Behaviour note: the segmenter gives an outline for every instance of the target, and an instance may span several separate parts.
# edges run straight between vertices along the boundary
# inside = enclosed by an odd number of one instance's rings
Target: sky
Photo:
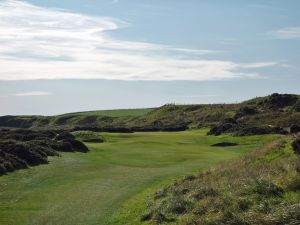
[[[53,115],[70,112],[106,109],[153,107],[168,103],[191,104],[239,102],[253,97],[267,95],[275,92],[300,94],[300,15],[300,0],[191,0],[187,1],[177,0],[32,0],[25,1],[0,0],[0,115],[26,115],[30,114]]]

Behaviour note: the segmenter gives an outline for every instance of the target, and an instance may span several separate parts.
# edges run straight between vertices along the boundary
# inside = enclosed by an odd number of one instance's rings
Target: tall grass
[[[197,176],[190,176],[167,187],[157,192],[148,204],[148,211],[141,217],[141,221],[149,221],[154,224],[177,224],[190,225],[194,224],[205,225],[217,225],[221,224],[238,225],[263,225],[300,224],[300,178],[296,171],[296,162],[297,158],[291,147],[290,138],[282,137],[277,140],[257,151],[246,154],[238,159],[234,159]]]

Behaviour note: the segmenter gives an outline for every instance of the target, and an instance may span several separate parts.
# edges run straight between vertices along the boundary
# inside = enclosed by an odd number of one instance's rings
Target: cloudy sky
[[[168,103],[199,103],[234,102],[257,96],[269,94],[273,92],[300,94],[300,19],[299,15],[300,5],[299,0],[250,0],[191,0],[187,1],[177,0],[74,0],[70,1],[54,0],[30,0],[26,1],[0,0],[0,105],[0,114],[41,114],[52,115],[66,112],[102,109],[150,107]]]

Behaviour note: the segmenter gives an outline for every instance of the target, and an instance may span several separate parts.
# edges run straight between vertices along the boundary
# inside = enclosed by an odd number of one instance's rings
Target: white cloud
[[[260,67],[273,66],[275,63],[263,62],[248,64],[241,64],[230,61],[200,59],[200,56],[219,53],[219,51],[190,49],[140,42],[126,41],[114,38],[105,31],[115,30],[128,25],[127,23],[111,18],[91,16],[68,12],[58,9],[40,7],[21,1],[6,0],[0,2],[0,80],[60,79],[100,79],[123,80],[206,80],[227,79],[239,77],[249,77],[256,76],[256,73],[241,72],[244,68],[256,69]]]
[[[262,62],[258,63],[244,63],[239,65],[243,68],[258,68],[269,67],[277,65],[279,65],[279,63],[275,62]]]
[[[12,95],[15,96],[21,97],[32,96],[48,96],[53,94],[49,92],[36,91],[32,91],[34,92],[17,93]]]
[[[281,39],[299,39],[300,37],[300,27],[287,27],[275,31],[269,32],[269,36],[270,35],[276,38]]]

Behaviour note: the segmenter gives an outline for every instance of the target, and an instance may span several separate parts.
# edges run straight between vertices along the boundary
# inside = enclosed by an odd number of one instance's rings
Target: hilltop
[[[235,104],[209,104],[185,105],[167,104],[157,108],[112,110],[72,113],[55,116],[6,116],[0,117],[0,127],[29,128],[61,128],[69,130],[83,130],[120,132],[143,131],[179,131],[196,128],[211,127],[215,127],[224,124],[228,124],[228,119],[231,119],[231,124],[235,123],[240,125],[234,127],[234,129],[222,129],[212,134],[216,134],[224,132],[234,132],[242,127],[246,127],[250,129],[264,126],[261,130],[266,130],[265,133],[269,132],[265,127],[280,127],[287,130],[293,125],[300,126],[300,96],[291,94],[274,94],[263,97],[259,97]]]

